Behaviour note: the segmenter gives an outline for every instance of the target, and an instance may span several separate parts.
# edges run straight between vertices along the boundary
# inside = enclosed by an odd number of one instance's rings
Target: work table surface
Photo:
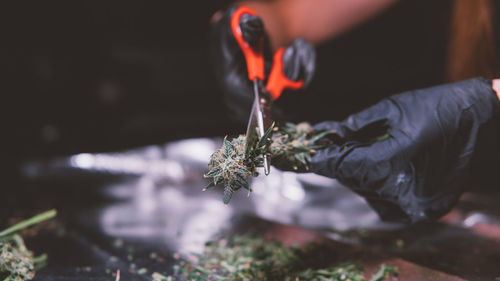
[[[222,190],[200,191],[207,182],[202,177],[209,155],[220,145],[220,140],[208,139],[192,139],[116,153],[82,154],[59,158],[28,161],[19,168],[23,179],[13,187],[8,187],[13,197],[1,207],[2,227],[7,218],[26,217],[42,210],[55,208],[59,211],[57,220],[40,228],[35,235],[27,233],[27,245],[37,253],[46,252],[49,256],[49,264],[37,273],[35,280],[115,280],[114,274],[120,269],[120,280],[152,280],[151,273],[171,274],[173,265],[179,262],[174,256],[186,257],[194,253],[200,253],[207,241],[239,234],[249,234],[267,239],[276,239],[288,245],[317,241],[332,253],[332,264],[344,261],[358,262],[365,265],[368,272],[382,264],[390,264],[399,267],[399,280],[494,280],[500,276],[500,193],[467,193],[453,210],[438,222],[406,226],[382,222],[361,198],[334,180],[310,174],[297,174],[275,170],[268,177],[262,175],[251,182],[255,192],[249,195],[244,191],[237,192],[229,205],[222,204]]]

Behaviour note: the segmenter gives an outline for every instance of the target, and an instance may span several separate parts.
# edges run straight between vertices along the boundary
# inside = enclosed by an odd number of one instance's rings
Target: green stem
[[[38,270],[46,266],[47,265],[48,255],[44,253],[44,254],[38,256],[33,258],[33,263],[35,267],[35,270]]]
[[[55,209],[53,209],[34,216],[33,217],[16,224],[0,232],[0,237],[2,237],[13,233],[28,227],[32,225],[37,224],[41,222],[52,218],[56,216],[57,213]]]
[[[10,281],[11,279],[11,277],[9,276],[2,281]]]
[[[25,251],[27,250],[23,239],[19,234],[15,234],[11,236],[11,238],[15,243],[18,249],[22,250],[20,251]]]
[[[46,262],[46,261],[48,257],[46,253],[45,253],[43,254],[42,254],[38,256],[33,258],[33,261],[35,264],[40,263]]]

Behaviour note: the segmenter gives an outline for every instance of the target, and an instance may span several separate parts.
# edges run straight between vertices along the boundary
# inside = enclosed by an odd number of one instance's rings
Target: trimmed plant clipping
[[[300,281],[382,281],[398,274],[397,268],[383,264],[373,272],[370,279],[366,278],[363,266],[356,263],[335,261],[335,255],[320,244],[312,242],[302,247],[292,246],[288,247],[277,241],[269,241],[256,237],[246,235],[242,236],[233,236],[230,240],[222,239],[207,243],[202,254],[193,256],[187,260],[178,262],[174,267],[174,276],[165,276],[158,273],[153,273],[153,280],[158,281],[189,280],[221,280]]]
[[[209,170],[204,176],[212,181],[202,190],[204,191],[220,184],[224,186],[223,197],[223,203],[228,204],[234,192],[242,188],[246,189],[250,193],[252,190],[249,183],[249,176],[257,177],[259,174],[257,169],[264,166],[263,154],[271,155],[271,163],[275,166],[291,170],[302,171],[308,171],[311,159],[315,152],[333,143],[325,137],[335,132],[327,130],[316,131],[309,123],[304,122],[299,124],[287,123],[280,126],[276,126],[272,125],[254,145],[253,147],[246,147],[247,143],[247,139],[245,135],[241,135],[231,140],[224,138],[222,146],[210,156],[209,163]]]
[[[56,210],[51,210],[39,214],[29,219],[20,222],[0,232],[0,280],[7,281],[17,281],[32,280],[35,275],[35,270],[42,267],[46,263],[47,255],[43,254],[39,256],[35,257],[33,253],[29,250],[27,248],[22,237],[19,232],[31,226],[52,218],[56,216]]]

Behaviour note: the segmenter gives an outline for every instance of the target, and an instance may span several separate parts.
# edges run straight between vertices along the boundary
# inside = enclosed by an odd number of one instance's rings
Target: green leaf
[[[308,164],[305,159],[305,158],[304,154],[298,154],[297,153],[296,158],[299,162],[305,166],[309,165]]]
[[[238,175],[237,175],[235,180],[238,185],[245,188],[245,189],[249,189],[249,182],[247,177],[246,176]]]
[[[270,144],[270,136],[273,131],[275,123],[273,123],[266,131],[259,141],[258,146],[259,147],[265,146],[266,144]]]
[[[18,223],[0,232],[0,237],[3,237],[33,225],[49,219],[53,218],[57,215],[57,211],[55,209],[51,209],[53,210],[50,210],[34,216],[33,217]]]
[[[234,152],[234,148],[233,144],[229,141],[227,140],[227,136],[223,141],[223,148],[224,148],[223,152],[223,156],[226,158],[228,158],[232,156]]]
[[[216,185],[223,182],[224,181],[224,177],[222,175],[218,174],[219,175],[215,175],[213,178],[214,185],[215,183]]]
[[[311,140],[312,143],[314,143],[319,140],[320,140],[329,135],[331,135],[335,133],[336,132],[332,131],[327,130],[327,131],[320,132],[312,137]]]
[[[233,189],[231,185],[227,185],[224,187],[223,196],[223,202],[224,204],[228,204],[230,201],[232,197],[233,191]]]
[[[213,181],[211,182],[202,189],[204,191],[205,191],[215,186],[216,185]]]
[[[205,178],[213,177],[221,172],[223,170],[218,166],[216,166],[204,175]]]

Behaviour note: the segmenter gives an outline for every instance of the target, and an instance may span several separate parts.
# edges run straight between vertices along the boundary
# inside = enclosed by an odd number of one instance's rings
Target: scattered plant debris
[[[56,210],[49,210],[26,220],[20,222],[0,232],[0,280],[7,281],[17,281],[32,280],[35,275],[35,270],[44,266],[48,256],[45,254],[35,257],[33,253],[29,250],[27,248],[22,237],[19,233],[22,230],[46,220],[56,217]]]
[[[208,243],[203,253],[184,261],[180,261],[174,268],[174,276],[164,276],[155,272],[152,277],[156,281],[161,281],[174,280],[216,280],[220,281],[224,280],[297,281],[382,281],[392,276],[397,276],[398,271],[395,267],[383,264],[373,275],[371,279],[365,279],[363,266],[347,262],[332,264],[324,254],[324,249],[319,244],[311,243],[303,247],[287,247],[276,241],[266,241],[262,239],[248,236],[234,236],[230,241],[222,240]]]

